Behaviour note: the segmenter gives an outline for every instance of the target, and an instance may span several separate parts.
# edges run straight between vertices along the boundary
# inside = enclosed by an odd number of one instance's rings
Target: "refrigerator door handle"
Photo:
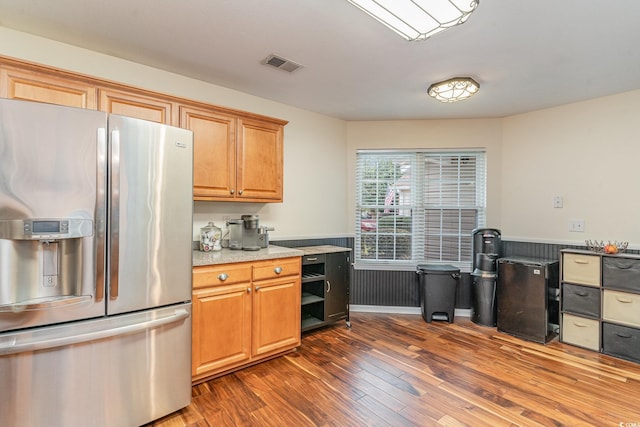
[[[109,299],[117,299],[118,294],[119,249],[119,224],[120,180],[120,134],[118,130],[111,131],[111,156],[110,179],[111,187],[110,198],[111,213],[110,222],[110,256],[109,269],[110,273],[109,282]]]
[[[113,328],[85,333],[71,333],[70,335],[48,339],[41,339],[25,340],[25,342],[17,343],[14,341],[8,340],[0,345],[0,356],[24,352],[36,351],[77,344],[118,336],[137,333],[146,330],[152,329],[189,318],[190,314],[186,309],[176,309],[172,315],[139,323],[137,323],[121,326],[117,326]]]
[[[96,222],[96,278],[95,301],[100,301],[104,298],[105,282],[105,260],[104,262],[105,249],[106,209],[105,205],[106,189],[106,155],[107,151],[106,138],[106,128],[99,128],[97,136],[97,158],[96,181],[96,210],[95,214]]]
[[[46,299],[26,301],[10,304],[0,305],[0,313],[30,311],[41,310],[45,310],[53,308],[60,308],[91,301],[91,295],[75,295],[73,296],[66,296]]]

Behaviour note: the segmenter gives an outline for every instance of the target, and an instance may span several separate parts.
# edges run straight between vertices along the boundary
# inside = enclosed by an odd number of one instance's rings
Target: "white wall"
[[[640,245],[640,131],[640,90],[510,117],[503,119],[502,189],[502,234],[507,238],[583,244],[585,239],[628,241],[632,244]],[[572,219],[584,219],[585,233],[568,232],[568,222]],[[563,196],[563,209],[553,208],[553,196]]]
[[[348,144],[348,178],[347,183],[349,190],[349,230],[352,235],[355,231],[355,179],[356,149],[382,149],[389,148],[400,149],[485,148],[487,156],[487,226],[499,227],[501,223],[500,213],[501,197],[501,148],[502,132],[500,119],[472,119],[468,120],[413,120],[399,121],[349,122],[347,126]],[[431,102],[428,98],[424,102]]]
[[[347,219],[345,215],[347,169],[346,160],[346,122],[339,120],[179,75],[83,49],[0,27],[0,55],[21,59],[173,95],[288,120],[284,135],[284,202],[280,204],[246,203],[196,202],[194,206],[194,240],[198,239],[200,227],[213,219],[220,227],[224,216],[236,217],[245,213],[259,213],[261,224],[276,227],[270,238],[283,239],[301,237],[327,237],[344,236],[347,231]]]

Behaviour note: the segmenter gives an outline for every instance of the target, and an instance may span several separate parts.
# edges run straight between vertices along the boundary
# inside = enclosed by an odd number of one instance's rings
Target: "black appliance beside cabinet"
[[[510,257],[498,259],[498,278],[496,294],[497,310],[497,330],[514,336],[544,344],[556,336],[559,328],[559,264],[557,260],[549,260],[536,258]]]

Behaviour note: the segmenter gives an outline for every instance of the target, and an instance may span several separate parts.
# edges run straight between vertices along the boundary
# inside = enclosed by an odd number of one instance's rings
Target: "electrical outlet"
[[[553,207],[556,208],[562,208],[563,206],[563,200],[562,196],[555,196],[553,200]]]
[[[585,230],[585,221],[581,219],[577,220],[569,220],[569,226],[568,228],[570,232],[584,232]]]

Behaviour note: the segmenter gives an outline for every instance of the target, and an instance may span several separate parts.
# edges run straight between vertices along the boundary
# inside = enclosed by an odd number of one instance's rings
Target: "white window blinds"
[[[445,262],[460,266],[469,266],[471,259],[471,232],[474,228],[485,225],[486,191],[485,153],[481,151],[455,152],[424,152],[358,151],[357,155],[356,178],[357,197],[356,204],[356,262],[371,264],[413,264],[424,262]]]

